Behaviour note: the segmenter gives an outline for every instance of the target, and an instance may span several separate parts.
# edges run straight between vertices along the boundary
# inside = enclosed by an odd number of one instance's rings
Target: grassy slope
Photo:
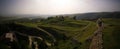
[[[77,20],[67,20],[63,21],[56,21],[58,22],[47,21],[36,23],[21,23],[27,26],[32,27],[40,26],[52,28],[52,29],[57,31],[61,33],[63,33],[67,36],[71,38],[77,35],[79,36],[75,37],[79,42],[82,42],[82,46],[81,44],[80,49],[87,49],[89,47],[89,43],[91,42],[85,42],[85,40],[91,36],[96,29],[95,25],[96,26],[95,22],[87,21],[79,20],[75,21]],[[105,27],[103,31],[103,45],[104,49],[120,49],[119,44],[120,44],[119,40],[120,42],[120,36],[119,38],[120,32],[119,34],[120,28],[119,30],[120,26],[120,22],[119,24],[120,20],[118,19],[114,19],[108,18],[110,19],[103,19]],[[59,41],[58,43],[59,45],[54,47],[53,49],[59,48],[66,49],[68,48],[72,49],[77,46],[74,45],[74,47],[71,43],[71,41],[67,40],[65,41]],[[69,46],[66,46],[67,45]]]
[[[17,24],[25,26],[30,28],[34,28],[38,30],[39,31],[43,31],[38,33],[42,35],[42,38],[43,36],[48,42],[52,42],[54,40],[55,40],[53,36],[52,38],[52,35],[48,32],[47,31],[42,29],[36,26],[38,25],[34,23],[17,23]],[[33,33],[36,34],[36,33],[37,32]],[[37,33],[36,37],[38,35]],[[43,35],[41,34],[45,34]],[[32,30],[31,29],[31,31],[32,31]],[[52,39],[53,40],[51,40],[51,39]]]
[[[104,44],[103,45],[104,49],[120,49],[120,45],[119,47],[120,41],[120,36],[119,38],[120,32],[120,28],[119,30],[120,26],[120,22],[119,24],[120,20],[120,19],[112,19],[108,18],[110,19],[103,19],[104,23],[105,23],[105,27],[103,31],[103,42]]]
[[[89,48],[88,47],[90,42],[85,42],[85,40],[89,38],[94,32],[96,30],[96,26],[95,22],[84,20],[74,20],[68,19],[63,21],[53,20],[49,20],[41,22],[35,23],[20,23],[20,24],[30,27],[34,27],[41,26],[50,28],[58,32],[58,33],[62,33],[66,35],[67,37],[74,38],[77,40],[79,40],[77,41],[82,43],[81,47],[78,43],[78,45],[71,44],[72,42],[68,40],[63,41],[59,41],[57,46],[54,46],[56,47],[52,49],[60,48],[65,49],[67,48],[68,49],[68,48],[72,49],[76,47],[77,46],[83,49]],[[67,45],[69,46],[66,46]]]
[[[72,42],[68,40],[67,41],[62,41],[62,42],[60,40],[59,45],[56,47],[61,49],[62,48],[62,49],[72,49],[77,47],[78,49],[85,49],[88,48],[89,45],[89,42],[87,43],[84,41],[93,34],[93,33],[96,29],[95,29],[95,23],[90,21],[87,21],[85,20],[84,22],[83,20],[74,21],[74,20],[65,20],[65,23],[62,24],[67,24],[67,26],[64,25],[62,26],[60,24],[57,24],[57,25],[55,24],[54,26],[53,24],[48,24],[43,26],[53,27],[54,28],[61,31],[60,32],[65,33],[67,36],[69,36],[70,38],[74,38],[75,37],[78,40],[78,42],[82,42],[82,45],[80,46],[79,44],[78,45],[77,44],[75,45],[75,44],[71,44]],[[78,24],[80,26],[74,27],[74,26],[71,26],[72,24]],[[67,24],[67,23],[72,23],[72,24]],[[77,37],[74,36],[79,35]],[[82,37],[80,38],[80,37]],[[60,22],[59,22],[60,23]],[[82,35],[81,34],[82,34]],[[81,36],[80,35],[81,35]],[[67,46],[66,46],[67,45]],[[56,49],[56,48],[55,49]]]

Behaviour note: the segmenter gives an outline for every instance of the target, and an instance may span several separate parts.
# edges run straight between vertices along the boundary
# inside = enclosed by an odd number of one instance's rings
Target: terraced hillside
[[[97,36],[93,37],[94,34],[95,36],[95,31],[100,29],[97,28],[97,24],[96,21],[98,20],[77,20],[72,18],[66,17],[59,17],[61,18],[55,17],[49,17],[51,18],[41,20],[40,22],[40,20],[33,22],[30,21],[22,22],[23,20],[22,18],[22,21],[18,20],[19,21],[14,20],[6,22],[7,21],[0,23],[0,49],[17,49],[15,48],[20,49],[93,49],[89,47],[94,47],[92,43],[94,43],[99,40],[97,40]],[[119,45],[120,44],[119,41],[120,40],[119,35],[119,25],[118,21],[120,21],[119,19],[108,18],[110,19],[104,18],[106,19],[103,19],[104,24],[104,28],[101,32],[103,33],[99,35],[102,35],[103,35],[102,38],[101,36],[99,36],[100,37],[104,40],[103,41],[103,45],[102,45],[104,49],[118,49],[120,48]],[[9,39],[13,39],[13,41],[10,41]],[[7,36],[7,34],[9,35],[11,36]],[[13,38],[12,36],[13,34]],[[10,38],[8,39],[6,38]],[[94,40],[92,39],[96,39]],[[95,47],[94,49],[96,49]]]
[[[19,48],[22,48],[22,45],[24,48],[23,44],[21,43],[25,43],[26,47],[26,48],[23,49],[28,49],[31,44],[31,40],[34,43],[35,42],[36,44],[36,41],[38,45],[41,45],[41,43],[46,43],[43,45],[46,45],[46,48],[53,49],[81,49],[79,48],[85,49],[90,47],[86,47],[89,46],[90,41],[88,41],[89,39],[96,29],[96,23],[94,21],[82,20],[75,20],[71,18],[63,18],[65,19],[57,18],[51,18],[38,22],[22,22],[16,21],[13,23],[9,23],[1,24],[1,36],[6,33],[9,32],[11,32],[15,34],[16,35],[16,39],[18,39],[20,40],[16,42],[20,43],[22,44],[17,44],[21,47]],[[45,46],[42,47],[45,48]],[[33,43],[34,46],[35,48],[35,46]],[[2,29],[3,28],[5,29]],[[23,38],[25,39],[22,39]]]

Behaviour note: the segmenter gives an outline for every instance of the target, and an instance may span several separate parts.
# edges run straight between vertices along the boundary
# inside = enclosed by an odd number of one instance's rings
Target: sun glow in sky
[[[80,5],[78,4],[78,0],[35,0],[35,1],[32,1],[27,3],[28,5],[25,5],[24,7],[21,8],[21,7],[17,8],[21,10],[18,10],[20,13],[24,13],[25,14],[31,13],[31,14],[67,14],[67,13],[74,13],[74,12],[77,9],[77,6]],[[80,2],[79,2],[80,3]],[[29,6],[28,6],[29,5]],[[24,9],[24,10],[23,9]],[[24,12],[23,12],[24,11]]]
[[[1,4],[0,7],[0,11],[3,11],[4,13],[9,12],[7,13],[18,14],[40,14],[38,15],[42,14],[40,15],[53,14],[51,15],[58,14],[70,14],[79,13],[94,12],[107,12],[116,11],[120,11],[119,7],[120,7],[119,5],[120,1],[118,0],[8,0],[10,1],[6,0],[0,0],[1,1],[2,1],[0,4]]]

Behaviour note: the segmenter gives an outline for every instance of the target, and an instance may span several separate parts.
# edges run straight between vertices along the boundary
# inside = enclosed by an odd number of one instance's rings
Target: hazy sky
[[[109,12],[116,11],[120,11],[120,7],[119,3],[120,5],[120,0],[0,0],[0,12],[1,10],[0,14],[39,14],[37,15],[42,14],[40,15],[49,14],[68,14],[79,13],[94,12]]]

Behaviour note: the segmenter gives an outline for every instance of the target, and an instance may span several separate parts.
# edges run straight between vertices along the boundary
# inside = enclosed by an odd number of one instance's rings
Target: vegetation
[[[52,17],[44,18],[34,18],[36,19],[30,18],[20,18],[14,17],[6,19],[2,19],[4,18],[3,16],[0,22],[0,49],[16,49],[17,46],[17,49],[34,49],[37,42],[38,48],[43,49],[89,49],[89,47],[91,43],[92,37],[97,29],[96,22],[97,18],[101,16],[102,18],[103,16],[104,30],[102,31],[103,33],[103,48],[106,49],[120,49],[119,44],[120,44],[119,40],[120,41],[119,35],[120,35],[119,31],[120,31],[119,21],[120,21],[117,15],[120,15],[116,13],[106,13],[108,14],[102,13],[97,13],[99,14],[93,13],[88,13],[90,14],[77,15],[77,13],[74,17],[74,15],[68,15]],[[10,32],[14,33],[14,39],[16,39],[15,41],[11,42],[5,38],[5,34]],[[32,46],[30,47],[29,48],[30,42],[31,40]],[[92,16],[93,19],[91,19],[88,15]],[[110,18],[106,17],[109,16],[110,16]],[[10,45],[8,44],[5,43],[10,43]],[[95,15],[99,15],[98,17]],[[82,18],[79,16],[83,16]],[[117,17],[114,17],[115,16]],[[79,19],[80,18],[82,19]],[[87,19],[84,19],[85,18]]]
[[[120,49],[119,44],[120,44],[119,40],[120,42],[120,36],[119,38],[120,32],[119,34],[120,30],[119,27],[120,29],[120,22],[119,24],[120,20],[120,19],[115,19],[109,18],[107,19],[103,19],[103,20],[105,24],[104,23],[105,26],[103,32],[103,43],[104,49]]]

